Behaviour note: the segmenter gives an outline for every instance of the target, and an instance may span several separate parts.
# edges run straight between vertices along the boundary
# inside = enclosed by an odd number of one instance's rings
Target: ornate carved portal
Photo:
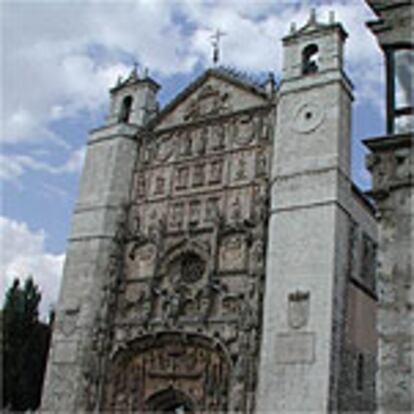
[[[163,332],[152,335],[147,335],[137,339],[113,358],[108,371],[105,396],[104,412],[118,413],[145,412],[222,412],[227,409],[227,399],[229,382],[230,362],[226,352],[219,343],[201,335],[178,332]]]

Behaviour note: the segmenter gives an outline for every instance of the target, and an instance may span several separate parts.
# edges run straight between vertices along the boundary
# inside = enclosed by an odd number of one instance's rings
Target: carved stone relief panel
[[[141,231],[146,233],[149,237],[153,237],[157,232],[159,228],[160,221],[166,214],[166,204],[163,202],[155,202],[157,203],[152,203],[145,206],[142,210],[143,219],[141,224]]]
[[[256,137],[257,133],[257,123],[254,115],[250,114],[243,114],[234,119],[233,124],[233,131],[232,135],[233,137],[233,141],[236,146],[242,146],[250,144]]]
[[[190,101],[184,114],[184,121],[193,121],[205,117],[217,115],[223,113],[228,112],[230,108],[229,104],[230,96],[228,92],[222,92],[217,88],[210,84],[206,84],[201,90],[195,98]]]
[[[151,243],[147,243],[139,247],[134,246],[132,243],[126,248],[125,269],[127,279],[136,279],[150,277],[153,275],[155,266],[156,252],[156,246]]]
[[[225,353],[212,342],[211,344],[204,338],[193,335],[185,337],[177,333],[162,333],[154,337],[143,337],[137,340],[127,349],[121,352],[111,364],[105,391],[105,411],[112,412],[166,412],[180,404],[187,409],[193,412],[205,411],[214,412],[227,410],[230,364]]]
[[[176,140],[173,133],[166,133],[159,135],[156,139],[156,159],[161,162],[164,162],[168,160],[173,156],[176,149]]]
[[[207,274],[207,262],[197,254],[191,251],[184,251],[177,256],[173,256],[162,272],[160,281],[156,288],[160,293],[155,317],[162,321],[164,326],[171,327],[177,324],[179,319],[183,317],[198,320],[202,320],[206,317],[213,299],[210,289]]]
[[[222,241],[220,246],[219,257],[219,267],[220,271],[238,271],[246,269],[247,261],[247,246],[245,236],[242,234],[232,234],[225,237]]]

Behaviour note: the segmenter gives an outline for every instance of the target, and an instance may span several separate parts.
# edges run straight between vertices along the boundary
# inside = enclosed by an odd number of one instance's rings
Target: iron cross
[[[213,47],[213,63],[216,64],[218,63],[219,59],[219,49],[221,36],[222,37],[226,35],[226,33],[221,31],[218,28],[215,33],[211,36],[211,43]]]

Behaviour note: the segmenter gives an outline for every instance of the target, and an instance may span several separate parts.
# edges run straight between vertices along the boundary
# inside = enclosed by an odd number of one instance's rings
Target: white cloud
[[[55,175],[62,174],[79,173],[81,170],[85,159],[86,147],[80,147],[70,153],[68,159],[63,164],[57,165],[53,165],[43,161],[39,160],[35,152],[33,155],[19,154],[0,154],[0,180],[16,182],[26,171],[40,171]]]
[[[42,300],[40,309],[43,317],[46,316],[51,306],[56,303],[61,277],[64,259],[64,254],[53,254],[47,251],[45,247],[46,234],[43,230],[33,231],[23,222],[19,222],[0,215],[0,271],[2,276],[0,280],[0,289],[3,301],[5,291],[16,277],[22,280],[31,275],[42,292]]]
[[[4,102],[2,140],[7,143],[57,139],[50,126],[52,121],[73,116],[85,109],[92,112],[102,110],[108,99],[107,91],[119,75],[129,72],[125,61],[135,59],[162,78],[177,73],[188,73],[199,63],[205,65],[211,63],[211,47],[209,38],[212,30],[218,27],[228,33],[222,43],[222,62],[249,71],[281,71],[281,38],[287,33],[290,22],[296,20],[299,25],[305,23],[311,2],[284,2],[240,0],[179,1],[147,0],[125,1],[45,2],[5,2],[3,15],[5,39]],[[373,16],[363,1],[351,1],[344,3],[338,0],[318,7],[318,14],[327,21],[329,9],[335,9],[339,20],[343,21],[350,34],[347,53],[351,73],[359,79],[357,92],[360,98],[375,102],[378,97],[378,77],[370,76],[366,65],[379,74],[380,55],[376,50],[375,42],[364,23]]]

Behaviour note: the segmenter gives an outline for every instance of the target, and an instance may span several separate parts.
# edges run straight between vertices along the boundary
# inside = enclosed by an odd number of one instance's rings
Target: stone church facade
[[[130,76],[111,89],[110,111],[106,125],[91,132],[78,202],[75,208],[42,403],[43,412],[212,412],[373,411],[375,407],[374,379],[376,352],[375,314],[376,304],[375,283],[376,225],[373,206],[351,181],[351,120],[352,84],[343,69],[343,48],[347,34],[337,22],[319,23],[313,13],[305,26],[285,36],[283,81],[277,87],[271,76],[263,86],[221,66],[206,71],[160,111],[155,98],[160,86],[149,76],[139,76],[134,68]]]

